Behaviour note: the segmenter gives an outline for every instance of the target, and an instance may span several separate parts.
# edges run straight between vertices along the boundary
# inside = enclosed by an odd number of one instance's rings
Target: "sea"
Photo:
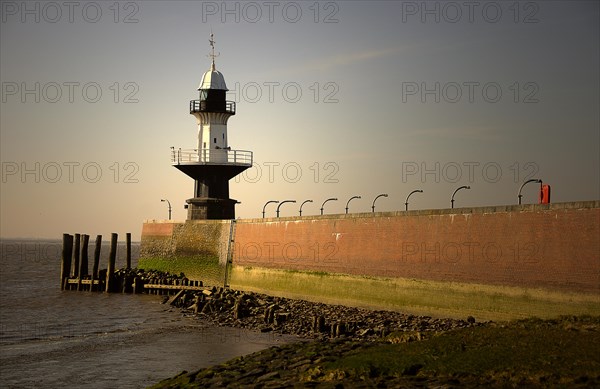
[[[62,247],[62,240],[20,239],[0,241],[1,256],[0,265],[0,388],[144,388],[186,370],[192,371],[224,362],[232,358],[296,340],[294,337],[227,327],[216,327],[184,314],[178,309],[162,303],[162,296],[68,291],[60,291],[60,262]],[[125,267],[125,242],[119,242],[116,267]],[[109,241],[102,245],[100,268],[106,268],[109,254]],[[139,242],[132,244],[132,266],[136,266],[139,255]],[[93,258],[93,236],[90,240],[90,258]]]

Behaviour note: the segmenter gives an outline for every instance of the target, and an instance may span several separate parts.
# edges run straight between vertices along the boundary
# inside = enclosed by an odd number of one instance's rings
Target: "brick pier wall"
[[[236,229],[234,265],[338,273],[355,275],[403,278],[541,288],[566,291],[600,293],[600,201],[555,204],[451,209],[401,212],[340,215],[294,218],[238,220]]]
[[[237,266],[337,273],[364,276],[402,278],[536,288],[571,292],[600,293],[600,200],[542,205],[509,206],[356,214],[237,220],[233,263]],[[148,220],[142,227],[141,257],[172,257],[192,255],[200,251],[216,256],[223,262],[226,256],[231,221],[156,222]]]

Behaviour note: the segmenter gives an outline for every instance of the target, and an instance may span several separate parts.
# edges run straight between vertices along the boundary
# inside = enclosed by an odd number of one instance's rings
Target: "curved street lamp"
[[[336,201],[339,199],[335,198],[330,198],[324,201],[320,210],[321,211],[321,215],[323,215],[324,207],[325,203],[329,202],[330,201]]]
[[[265,209],[268,204],[273,203],[279,203],[279,201],[275,200],[271,200],[267,202],[266,202],[263,207],[262,213],[262,217],[265,218]]]
[[[419,190],[413,190],[407,197],[405,203],[405,211],[408,211],[408,201],[410,196],[415,193],[423,193],[423,190],[417,189]]]
[[[349,206],[350,201],[354,199],[361,199],[361,196],[354,196],[350,198],[347,202],[345,210],[345,213],[348,214]]]
[[[377,196],[376,196],[374,200],[373,199],[372,207],[372,211],[374,214],[375,210],[375,203],[378,198],[383,197],[388,197],[388,194],[381,194]]]
[[[299,211],[299,216],[302,216],[302,208],[304,204],[310,202],[311,202],[312,204],[313,200],[305,200],[301,205]]]
[[[458,188],[457,188],[452,195],[451,202],[451,208],[454,208],[454,197],[457,192],[462,189],[471,189],[470,186],[462,186]]]
[[[161,202],[167,202],[168,206],[168,220],[171,220],[171,213],[172,209],[171,204],[168,199],[161,199]]]
[[[542,183],[542,180],[540,179],[529,179],[523,183],[519,189],[518,196],[518,204],[521,205],[522,201],[522,196],[521,192],[524,186],[529,183],[532,182]]]
[[[296,201],[294,200],[285,200],[281,202],[280,202],[276,210],[276,217],[279,218],[279,214],[280,210],[279,210],[281,206],[282,205],[286,203],[296,203]]]

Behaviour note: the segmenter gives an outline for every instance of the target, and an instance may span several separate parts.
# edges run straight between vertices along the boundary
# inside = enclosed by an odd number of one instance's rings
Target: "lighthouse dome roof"
[[[205,72],[200,83],[198,90],[204,90],[208,89],[219,90],[223,90],[227,91],[228,90],[222,73],[216,70],[213,65],[209,71]]]

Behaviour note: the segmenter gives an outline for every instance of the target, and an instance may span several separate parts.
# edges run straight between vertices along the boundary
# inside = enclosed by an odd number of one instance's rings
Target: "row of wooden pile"
[[[90,236],[85,234],[76,234],[72,235],[64,233],[63,238],[60,283],[62,290],[92,291],[114,293],[145,293],[165,295],[176,293],[181,290],[205,290],[202,281],[190,280],[183,275],[176,276],[161,272],[136,269],[131,269],[131,233],[126,233],[126,268],[115,270],[118,237],[117,233],[111,233],[111,240],[109,258],[107,269],[99,269],[102,240],[102,234],[96,237],[92,271],[90,273],[88,264],[89,260],[88,249]]]

